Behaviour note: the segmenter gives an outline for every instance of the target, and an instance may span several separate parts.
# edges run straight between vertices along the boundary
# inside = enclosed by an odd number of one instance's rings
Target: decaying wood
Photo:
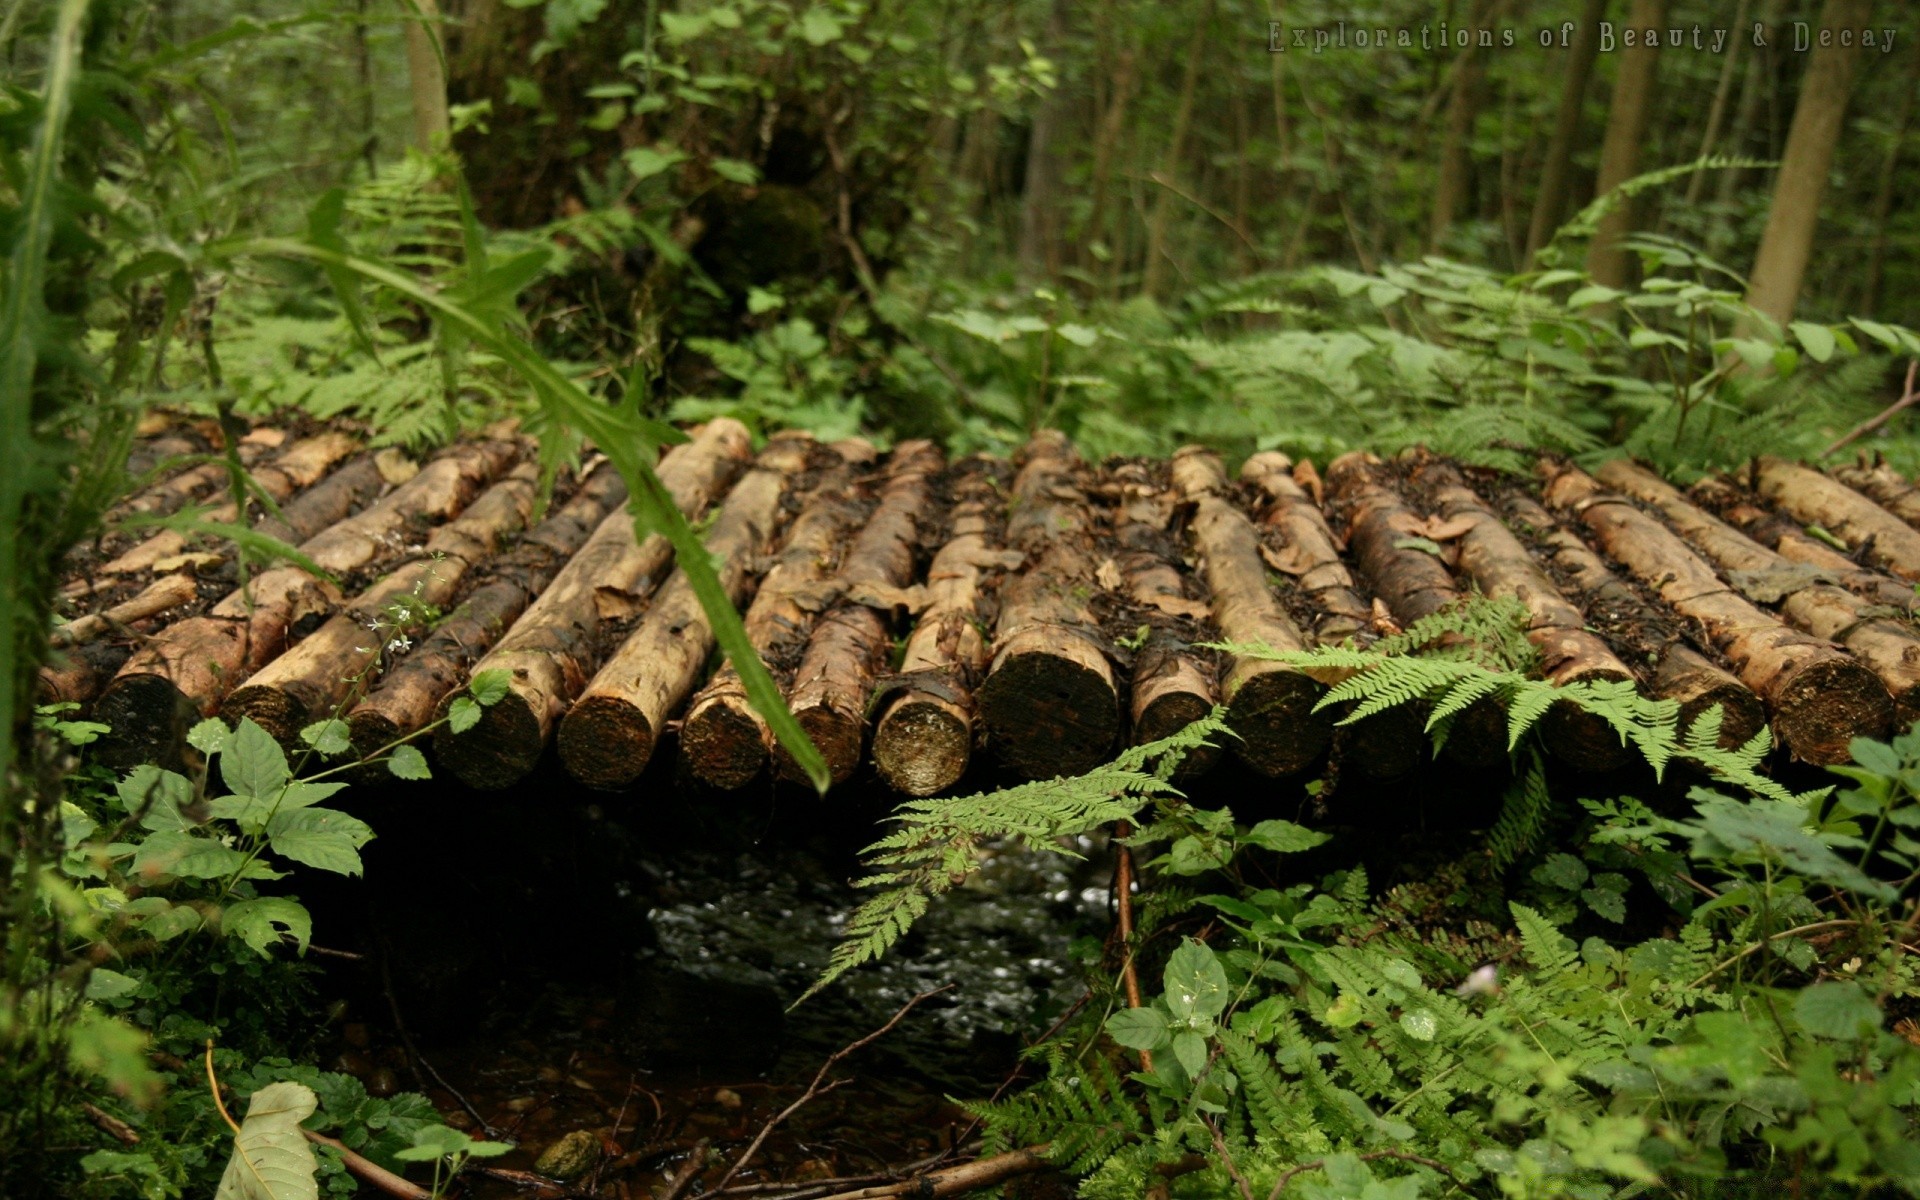
[[[265,570],[203,615],[169,626],[137,650],[102,693],[97,711],[114,729],[96,744],[101,760],[117,767],[152,761],[173,761],[191,722],[213,714],[231,689],[268,664],[301,628],[326,619],[342,601],[339,585],[292,565]],[[487,440],[451,446],[411,480],[359,514],[330,527],[298,547],[320,569],[341,578],[376,568],[403,555],[410,538],[424,527],[456,516],[482,487],[513,464],[521,448],[514,442]]]
[[[1832,467],[1831,474],[1843,484],[1867,497],[1912,527],[1920,528],[1920,489],[1915,488],[1908,480],[1883,461],[1863,459],[1858,463]]]
[[[322,625],[255,674],[226,698],[221,714],[231,725],[249,717],[287,746],[295,745],[300,730],[310,723],[335,715],[374,684],[384,658],[419,635],[434,614],[453,600],[470,568],[494,554],[507,538],[523,527],[534,503],[540,473],[536,463],[518,466],[457,516],[431,531],[420,553],[359,593]]]
[[[851,487],[855,469],[867,466],[876,458],[872,446],[863,442],[843,442],[831,448],[834,458],[815,475],[810,494],[793,523],[785,543],[759,585],[742,621],[756,652],[781,678],[802,654],[817,616],[830,602],[838,587],[831,578],[863,510]],[[765,721],[750,703],[737,670],[728,662],[693,697],[680,729],[680,754],[693,774],[708,785],[731,789],[747,785],[766,764],[773,739]]]
[[[715,644],[711,626],[684,572],[677,570],[649,607],[644,618],[590,682],[560,723],[556,740],[561,760],[573,777],[593,788],[612,789],[630,784],[644,771],[667,721],[696,686]],[[785,515],[782,501],[818,448],[809,436],[789,433],[774,437],[725,500],[703,542],[730,602],[738,604],[751,584],[750,565],[767,553]]]
[[[224,450],[209,450],[214,459],[197,464],[157,482],[110,510],[104,519],[109,525],[135,517],[156,517],[170,514],[227,483],[230,477],[228,463],[223,459]],[[250,440],[240,443],[236,453],[241,465],[249,470],[269,454],[270,444],[263,440]],[[329,433],[320,437],[345,438],[345,434]]]
[[[1802,465],[1764,455],[1753,463],[1753,486],[1765,499],[1806,524],[1823,526],[1869,564],[1911,582],[1920,581],[1920,532],[1895,515],[1845,484]]]
[[[1917,601],[1913,585],[1863,567],[1828,544],[1808,534],[1800,524],[1763,505],[1750,491],[1723,477],[1707,477],[1695,483],[1688,493],[1695,502],[1792,563],[1814,568],[1829,575],[1834,582],[1867,599],[1903,612],[1911,611]]]
[[[1230,501],[1228,480],[1218,454],[1208,449],[1191,445],[1176,452],[1172,463],[1173,481],[1193,510],[1189,530],[1209,588],[1212,621],[1225,641],[1286,652],[1306,649],[1306,640],[1269,589],[1257,534],[1250,520]],[[1332,736],[1331,718],[1313,710],[1326,689],[1295,667],[1265,658],[1237,654],[1230,657],[1221,686],[1229,724],[1237,736],[1230,744],[1241,758],[1261,773],[1275,777],[1303,771],[1323,752]]]
[[[470,786],[493,789],[508,787],[533,769],[557,721],[596,667],[603,606],[645,599],[666,575],[673,548],[660,533],[637,539],[632,516],[624,509],[609,516],[490,652],[473,665],[472,675],[496,669],[507,672],[510,691],[471,728],[458,734],[443,725],[433,740],[438,760]],[[708,422],[688,443],[671,448],[657,467],[661,483],[683,515],[696,520],[726,489],[748,460],[752,440],[746,427],[727,417]]]
[[[1489,597],[1515,600],[1524,605],[1529,615],[1528,640],[1540,652],[1542,677],[1557,687],[1584,681],[1636,681],[1634,674],[1602,639],[1587,629],[1585,615],[1565,598],[1553,580],[1451,463],[1433,457],[1417,461],[1411,477],[1426,490],[1435,513],[1455,529],[1459,568]],[[1606,722],[1564,700],[1554,705],[1541,720],[1541,737],[1550,751],[1579,770],[1603,771],[1622,767],[1629,756],[1621,738]]]
[[[427,638],[388,669],[372,692],[351,710],[347,719],[356,755],[366,758],[427,726],[439,703],[464,682],[475,660],[489,651],[615,508],[621,507],[627,496],[626,483],[609,463],[592,470],[565,504],[542,520],[508,552],[487,562],[472,592]]]
[[[989,673],[976,695],[988,746],[1011,768],[1030,779],[1082,773],[1106,761],[1121,731],[1120,694],[1088,599],[1098,586],[1091,511],[1078,481],[1079,457],[1065,434],[1046,429],[1035,435],[1022,452],[1022,464],[1013,484],[1007,543],[1025,557],[1026,569],[1005,581]]]
[[[1395,488],[1390,470],[1374,455],[1354,451],[1329,464],[1326,478],[1329,504],[1343,525],[1363,577],[1397,622],[1404,627],[1433,614],[1462,599],[1463,593],[1440,557],[1428,547],[1434,544],[1428,523],[1412,511]],[[1453,717],[1443,752],[1452,760],[1471,767],[1489,767],[1506,761],[1508,747],[1507,724],[1503,708],[1491,697],[1478,700]]]
[[[901,442],[890,455],[876,508],[847,551],[837,575],[843,595],[815,624],[788,693],[789,708],[827,763],[834,784],[845,783],[859,765],[864,744],[866,716],[876,680],[885,669],[891,646],[891,617],[913,579],[921,531],[931,520],[932,483],[944,466],[944,455],[929,441]],[[775,746],[774,755],[781,777],[804,783],[805,775],[784,748]]]
[[[992,460],[977,457],[957,464],[950,485],[953,497],[946,540],[928,568],[927,603],[906,643],[899,674],[902,687],[881,702],[871,750],[877,771],[896,790],[914,796],[933,796],[954,785],[966,772],[973,744],[974,691],[988,662],[988,644],[981,630],[989,593],[1008,560],[1000,541],[1000,521],[1004,500]]]
[[[1653,508],[1690,546],[1716,565],[1741,594],[1758,605],[1778,606],[1793,626],[1844,646],[1879,677],[1894,700],[1896,717],[1903,726],[1920,718],[1920,639],[1901,623],[1886,618],[1886,609],[1834,584],[1819,569],[1795,563],[1761,545],[1689,502],[1679,491],[1649,471],[1623,458],[1606,462],[1596,474],[1600,482]]]
[[[50,642],[55,648],[84,643],[109,632],[161,614],[171,609],[190,602],[198,595],[198,587],[192,576],[178,573],[164,576],[130,599],[99,612],[86,615],[51,631]]]
[[[1642,678],[1654,695],[1677,702],[1681,728],[1688,728],[1697,717],[1717,704],[1722,712],[1720,744],[1728,749],[1742,745],[1766,725],[1766,710],[1756,695],[1746,685],[1686,642],[1678,617],[1642,595],[1633,585],[1616,575],[1585,542],[1532,498],[1516,491],[1504,496],[1500,505],[1509,525],[1537,541],[1542,556],[1569,595],[1578,601],[1590,625],[1596,628]]]
[[[1577,516],[1610,556],[1638,577],[1679,613],[1697,622],[1715,647],[1724,653],[1744,683],[1765,700],[1777,736],[1798,758],[1817,764],[1845,762],[1852,737],[1884,737],[1893,718],[1893,703],[1880,679],[1833,643],[1789,627],[1734,593],[1684,542],[1630,502],[1607,492],[1592,477],[1562,461],[1542,460],[1549,504]]]

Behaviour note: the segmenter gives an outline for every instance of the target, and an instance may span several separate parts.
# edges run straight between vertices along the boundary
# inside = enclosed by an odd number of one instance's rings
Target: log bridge
[[[1376,778],[1406,774],[1427,751],[1417,714],[1394,710],[1348,726],[1318,706],[1325,685],[1288,664],[1209,649],[1211,643],[1261,643],[1280,650],[1372,641],[1477,593],[1519,601],[1548,681],[1627,680],[1694,713],[1719,704],[1729,745],[1769,725],[1784,753],[1813,764],[1845,762],[1852,737],[1882,737],[1920,717],[1920,490],[1878,460],[1823,470],[1768,457],[1684,490],[1625,458],[1589,471],[1546,456],[1532,478],[1496,475],[1412,449],[1389,460],[1353,452],[1318,470],[1274,452],[1255,454],[1232,476],[1216,452],[1189,446],[1165,461],[1084,462],[1064,434],[1042,430],[1011,459],[946,456],[924,440],[892,447],[779,433],[757,450],[745,426],[717,418],[662,455],[658,471],[670,497],[697,527],[752,640],[839,784],[867,768],[910,797],[951,790],[982,754],[1027,779],[1079,772],[1224,704],[1237,737],[1223,750],[1269,778],[1299,775],[1327,762]],[[276,502],[259,527],[295,545],[326,577],[283,563],[241,578],[226,545],[197,546],[178,533],[115,534],[76,552],[65,580],[57,658],[40,675],[45,700],[79,702],[112,728],[96,749],[110,766],[178,761],[186,729],[205,716],[249,717],[290,745],[308,723],[341,715],[360,753],[386,748],[430,726],[477,673],[501,670],[509,690],[471,729],[436,728],[430,746],[442,767],[477,789],[509,788],[550,750],[588,788],[627,789],[663,751],[714,788],[800,777],[715,651],[713,634],[665,539],[636,532],[618,474],[590,452],[538,513],[535,447],[505,426],[450,446],[417,465],[338,430],[253,430],[241,448],[260,493]],[[1542,728],[1549,750],[1578,770],[1610,770],[1626,758],[1612,734],[1568,705]],[[161,514],[219,494],[225,474],[202,466],[160,479],[122,503],[122,514]],[[1464,765],[1488,765],[1504,755],[1501,713],[1461,713],[1445,752]],[[135,467],[219,441],[217,429],[168,429],[135,446]]]

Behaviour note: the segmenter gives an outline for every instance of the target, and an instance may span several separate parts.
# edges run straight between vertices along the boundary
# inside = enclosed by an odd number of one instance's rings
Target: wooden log
[[[1375,455],[1354,451],[1329,464],[1327,478],[1329,507],[1336,515],[1335,526],[1343,526],[1363,577],[1397,622],[1406,627],[1461,600],[1464,595],[1443,561],[1414,541],[1425,538],[1427,524],[1407,506],[1394,486],[1391,472]],[[1469,767],[1490,767],[1506,761],[1508,737],[1504,709],[1488,697],[1475,702],[1453,717],[1443,752],[1454,761]]]
[[[1205,447],[1187,446],[1176,452],[1172,465],[1173,482],[1194,509],[1188,530],[1209,587],[1212,622],[1226,642],[1263,645],[1281,652],[1305,650],[1307,641],[1268,587],[1257,534],[1250,519],[1231,501],[1226,473],[1218,455]],[[1313,711],[1326,688],[1291,665],[1248,655],[1230,656],[1221,687],[1229,725],[1237,736],[1230,744],[1237,755],[1259,772],[1275,777],[1303,771],[1319,757],[1332,738],[1332,717]]]
[[[229,480],[229,465],[220,457],[189,467],[151,485],[114,507],[104,518],[107,523],[116,524],[135,517],[159,517],[175,512],[190,502],[226,485]],[[267,456],[271,447],[266,440],[242,440],[237,453],[242,466],[250,470]],[[225,451],[216,447],[206,453],[222,456]],[[345,434],[324,434],[323,437],[345,437]]]
[[[1828,544],[1808,535],[1801,525],[1763,505],[1751,491],[1724,477],[1707,477],[1697,481],[1689,491],[1692,500],[1790,562],[1811,567],[1830,574],[1834,582],[1874,602],[1909,613],[1917,600],[1914,585],[1863,567]]]
[[[1920,532],[1861,493],[1813,469],[1775,457],[1762,456],[1753,463],[1753,486],[1764,498],[1805,524],[1817,524],[1842,541],[1865,562],[1911,582],[1920,581]]]
[[[1766,725],[1766,710],[1757,696],[1737,678],[1687,643],[1681,621],[1663,606],[1646,598],[1633,584],[1615,574],[1589,546],[1530,496],[1516,490],[1504,495],[1500,506],[1508,525],[1534,540],[1565,595],[1576,598],[1587,620],[1657,696],[1677,702],[1682,729],[1716,704],[1723,711],[1720,744],[1727,749],[1742,745]]]
[[[1609,555],[1655,591],[1672,609],[1697,622],[1715,647],[1725,654],[1743,682],[1765,701],[1777,737],[1800,759],[1820,765],[1845,762],[1852,737],[1884,737],[1891,724],[1894,704],[1879,678],[1833,643],[1791,628],[1739,596],[1673,533],[1625,500],[1606,492],[1594,478],[1565,462],[1542,460],[1548,503],[1577,517]]]
[[[174,760],[190,723],[215,713],[228,692],[278,655],[290,638],[330,616],[342,601],[339,585],[291,565],[268,569],[214,605],[207,614],[171,625],[137,650],[101,694],[96,715],[114,729],[95,744],[100,760],[115,768]],[[489,440],[451,446],[408,482],[356,516],[324,529],[299,547],[321,569],[342,578],[375,568],[400,556],[419,527],[457,515],[483,486],[513,463],[521,448],[513,442]]]
[[[1082,773],[1106,761],[1119,735],[1122,717],[1116,681],[1088,598],[1098,586],[1090,507],[1078,481],[1080,459],[1068,438],[1057,430],[1042,430],[1026,445],[1013,487],[1006,541],[1024,556],[1026,570],[1008,577],[1003,588],[988,676],[977,692],[978,710],[988,745],[1002,762],[1029,780]]]
[[[1264,452],[1250,457],[1242,467],[1241,478],[1254,486],[1260,497],[1256,514],[1270,535],[1266,546],[1268,564],[1292,581],[1313,612],[1311,631],[1316,646],[1334,646],[1350,641],[1363,646],[1374,640],[1372,609],[1341,556],[1323,511],[1296,476],[1296,464],[1280,452]],[[1400,705],[1334,728],[1334,755],[1370,778],[1389,779],[1405,776],[1420,764],[1426,753],[1423,709],[1415,705]]]
[[[108,632],[120,629],[134,622],[154,617],[194,600],[199,594],[198,585],[190,574],[178,573],[163,576],[128,600],[97,613],[88,614],[51,631],[49,641],[56,648],[85,643]]]
[[[623,509],[605,518],[594,533],[490,652],[473,665],[473,674],[499,669],[508,673],[509,693],[468,730],[459,734],[444,726],[433,737],[439,761],[472,787],[496,789],[512,785],[533,769],[556,723],[597,666],[603,605],[648,596],[666,575],[673,549],[660,533],[637,539],[632,517]],[[660,462],[659,477],[678,508],[691,520],[699,518],[734,479],[750,455],[751,437],[744,425],[727,417],[708,422],[688,443],[673,448]]]
[[[625,482],[611,465],[603,464],[590,471],[566,503],[543,519],[515,547],[486,564],[472,592],[427,638],[387,670],[371,693],[350,711],[347,720],[356,755],[363,758],[416,733],[432,720],[438,704],[465,681],[477,658],[487,653],[603,522],[628,497]]]
[[[881,700],[871,751],[877,771],[894,790],[916,797],[933,796],[957,784],[967,769],[974,740],[975,691],[990,658],[984,633],[992,594],[1008,561],[1000,536],[1005,499],[997,462],[978,456],[958,463],[948,483],[953,497],[946,539],[926,573],[927,603],[906,643],[898,676],[901,687]]]
[[[1881,460],[1869,460],[1863,457],[1859,462],[1834,467],[1830,474],[1844,485],[1867,497],[1911,527],[1920,528],[1920,491],[1898,472]]]
[[[1423,458],[1413,467],[1413,481],[1425,488],[1434,512],[1450,524],[1467,527],[1456,538],[1460,568],[1486,596],[1519,601],[1529,614],[1528,640],[1540,652],[1542,678],[1558,687],[1584,681],[1637,681],[1635,675],[1601,638],[1587,629],[1584,613],[1566,599],[1554,581],[1452,464],[1437,458]],[[1620,737],[1606,722],[1566,701],[1556,703],[1541,720],[1541,737],[1549,751],[1583,772],[1613,770],[1625,764],[1631,755]]]
[[[610,791],[631,784],[645,770],[668,720],[697,685],[715,645],[711,625],[683,571],[676,571],[649,607],[644,618],[590,682],[560,723],[556,740],[561,760],[573,777],[590,787]],[[730,601],[738,605],[750,586],[752,565],[769,550],[785,516],[784,498],[820,448],[804,434],[785,433],[774,437],[723,503],[703,542]]]
[[[839,586],[833,578],[849,539],[863,515],[863,507],[852,486],[856,467],[869,466],[877,455],[869,443],[854,440],[831,447],[833,458],[812,479],[810,492],[781,550],[759,585],[742,622],[756,652],[783,684],[799,663],[818,614],[830,604]],[[680,729],[680,754],[695,777],[712,786],[730,789],[746,786],[766,765],[773,740],[766,722],[751,705],[737,670],[728,662],[691,699]]]
[[[1883,607],[1822,579],[1814,569],[1791,561],[1754,541],[1688,501],[1678,490],[1653,473],[1623,458],[1606,462],[1597,472],[1598,481],[1653,508],[1678,535],[1723,572],[1738,592],[1758,605],[1778,606],[1793,626],[1844,646],[1879,677],[1894,701],[1896,718],[1904,727],[1920,718],[1920,639],[1900,623],[1886,619]]]
[[[310,723],[340,714],[375,682],[385,657],[420,634],[442,607],[453,601],[470,569],[497,552],[504,540],[523,527],[533,507],[539,479],[538,465],[526,462],[491,487],[458,516],[433,529],[420,553],[359,593],[316,630],[254,674],[226,698],[220,713],[231,725],[249,717],[289,748],[298,745],[299,731]]]
[[[826,759],[833,784],[845,783],[860,764],[869,705],[876,680],[886,668],[892,646],[890,617],[900,605],[900,595],[913,581],[920,536],[932,519],[933,483],[945,464],[943,454],[930,441],[918,440],[899,443],[889,459],[876,507],[846,553],[838,573],[843,595],[815,624],[788,693],[788,703],[801,727]],[[804,773],[784,748],[775,746],[774,755],[781,777],[793,782],[807,782]]]

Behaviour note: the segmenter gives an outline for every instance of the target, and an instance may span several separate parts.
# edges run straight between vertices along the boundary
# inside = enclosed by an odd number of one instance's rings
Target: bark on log
[[[831,448],[837,457],[819,472],[779,554],[760,583],[743,622],[754,649],[779,680],[788,678],[803,652],[818,613],[830,603],[835,586],[832,578],[848,541],[862,514],[862,505],[852,489],[855,469],[869,465],[877,456],[866,442],[849,442]],[[693,775],[709,785],[729,789],[746,786],[766,765],[773,739],[765,721],[751,705],[737,670],[728,662],[694,695],[680,729],[680,753]]]
[[[912,584],[922,532],[932,520],[933,483],[945,465],[943,453],[929,441],[919,440],[900,443],[890,457],[876,507],[848,550],[837,575],[844,592],[838,602],[815,624],[788,694],[789,705],[799,723],[827,761],[833,784],[846,783],[860,763],[868,711],[875,683],[886,667],[891,647],[891,619],[901,592]],[[805,783],[805,775],[784,748],[775,746],[774,754],[782,779]]]
[[[1637,681],[1635,675],[1601,638],[1586,629],[1585,615],[1566,599],[1552,579],[1450,462],[1428,458],[1414,468],[1413,479],[1427,489],[1435,512],[1447,521],[1468,526],[1457,538],[1459,567],[1486,596],[1518,600],[1529,612],[1528,640],[1540,653],[1542,678],[1558,687],[1581,681]],[[1566,701],[1556,703],[1541,720],[1541,736],[1550,752],[1583,772],[1613,770],[1625,764],[1631,755],[1619,736],[1606,722]]]
[[[1764,498],[1804,523],[1819,525],[1841,540],[1866,562],[1910,582],[1920,581],[1920,532],[1850,487],[1809,468],[1774,457],[1763,456],[1754,462],[1754,486]]]
[[[1844,485],[1866,496],[1911,527],[1920,529],[1920,491],[1883,461],[1869,461],[1863,457],[1860,462],[1834,467],[1830,473]]]
[[[662,534],[636,539],[633,518],[624,509],[609,515],[488,655],[474,664],[472,674],[495,669],[509,672],[509,694],[487,710],[476,726],[458,734],[443,726],[434,736],[437,758],[469,786],[494,790],[512,785],[533,769],[557,721],[596,667],[602,606],[609,597],[648,596],[665,575],[673,554]],[[728,417],[709,422],[690,442],[673,448],[659,463],[659,478],[682,513],[696,520],[728,486],[749,458],[751,439],[746,427]]]
[[[347,720],[356,756],[367,758],[426,727],[442,699],[461,685],[476,659],[489,651],[609,515],[626,501],[626,483],[611,465],[602,465],[589,473],[571,498],[532,529],[511,551],[487,563],[471,594],[422,642],[387,671],[374,690],[349,713]]]
[[[610,791],[630,784],[644,772],[667,721],[698,683],[715,644],[711,626],[684,572],[676,571],[627,640],[607,661],[561,721],[556,739],[561,760],[573,777],[590,787]],[[724,502],[703,542],[729,598],[737,607],[751,583],[751,566],[768,551],[785,517],[783,500],[799,475],[808,468],[819,446],[806,435],[782,434],[773,439]]]
[[[898,677],[905,686],[881,703],[871,751],[877,771],[897,791],[920,798],[937,794],[955,785],[967,770],[974,739],[975,690],[988,663],[988,643],[982,632],[990,597],[1007,562],[1000,528],[1005,499],[993,461],[976,457],[958,465],[951,487],[953,497],[947,539],[930,564],[927,580],[927,603],[906,643]]]
[[[136,621],[150,618],[196,599],[199,589],[191,574],[177,573],[164,576],[130,599],[97,613],[88,614],[53,630],[48,638],[55,648],[86,643],[110,631],[119,629]]]
[[[1371,453],[1353,452],[1331,462],[1326,473],[1329,506],[1346,527],[1348,542],[1370,587],[1402,626],[1411,625],[1461,599],[1463,594],[1441,559],[1409,541],[1424,536],[1425,523],[1410,509],[1392,485],[1389,469]],[[1497,702],[1483,697],[1453,717],[1443,751],[1450,759],[1468,767],[1490,767],[1506,761],[1508,739],[1505,712]]]
[[[1229,484],[1218,454],[1202,447],[1188,446],[1175,453],[1172,466],[1174,484],[1194,509],[1189,529],[1210,589],[1212,620],[1226,642],[1264,645],[1281,652],[1306,649],[1306,640],[1268,587],[1257,534],[1250,520],[1229,500]],[[1236,754],[1256,770],[1273,777],[1297,773],[1314,763],[1332,738],[1332,717],[1313,710],[1326,689],[1297,668],[1267,659],[1235,654],[1228,662],[1220,691],[1227,704],[1227,721],[1237,737],[1231,744]]]
[[[1831,642],[1792,629],[1740,597],[1674,534],[1624,499],[1605,492],[1593,478],[1567,463],[1542,461],[1549,503],[1578,516],[1608,553],[1656,591],[1675,610],[1700,623],[1713,644],[1725,654],[1744,682],[1766,701],[1777,737],[1799,758],[1819,765],[1846,762],[1852,737],[1883,737],[1892,723],[1893,703],[1878,677]]]
[[[329,617],[342,600],[339,585],[292,566],[269,568],[213,606],[208,614],[169,626],[136,652],[102,693],[96,715],[114,729],[95,743],[100,760],[116,768],[175,760],[188,725],[213,714],[230,690],[273,659],[300,627]],[[399,556],[418,527],[457,515],[483,486],[513,463],[520,446],[506,441],[482,441],[451,446],[411,480],[360,514],[320,532],[299,547],[319,568],[342,578],[376,567]]]
[[[1012,489],[1013,505],[1006,533],[1009,546],[1023,555],[1028,568],[1005,582],[988,677],[978,691],[979,712],[988,744],[1005,764],[1030,779],[1082,773],[1106,761],[1121,729],[1118,688],[1088,598],[1098,585],[1089,504],[1077,481],[1079,458],[1068,438],[1057,430],[1042,430],[1028,443]]]
[[[134,517],[157,517],[173,513],[192,501],[225,485],[229,479],[228,464],[217,456],[213,461],[202,462],[152,485],[112,509],[104,520],[115,523]],[[269,447],[261,442],[243,442],[237,450],[241,465],[249,470],[268,455]],[[333,433],[321,437],[346,438],[344,434]],[[208,453],[221,456],[225,452],[217,448]]]
[[[1884,608],[1822,579],[1813,569],[1791,561],[1757,543],[1686,500],[1679,491],[1654,474],[1623,458],[1606,462],[1596,474],[1600,482],[1651,506],[1689,545],[1718,567],[1741,594],[1758,605],[1777,605],[1794,627],[1843,645],[1880,678],[1894,701],[1896,718],[1904,726],[1920,718],[1920,638],[1884,615]]]
[[[1905,612],[1913,610],[1916,600],[1913,585],[1865,568],[1823,542],[1809,536],[1801,525],[1759,503],[1750,492],[1725,478],[1706,477],[1689,489],[1693,500],[1792,563],[1810,566],[1831,574],[1835,582],[1872,601]]]
[[[1295,476],[1296,466],[1285,454],[1264,451],[1246,460],[1240,477],[1257,487],[1262,499],[1257,511],[1263,526],[1278,538],[1268,542],[1268,564],[1292,580],[1315,613],[1311,634],[1317,646],[1338,645],[1351,639],[1362,646],[1373,640],[1371,604],[1361,595],[1319,506]],[[1374,779],[1398,778],[1414,770],[1425,756],[1426,740],[1421,707],[1405,704],[1376,713],[1353,724],[1334,725],[1334,752],[1339,761]]]
[[[1588,622],[1622,655],[1622,661],[1638,670],[1654,695],[1678,702],[1681,729],[1688,728],[1697,717],[1717,704],[1723,713],[1719,744],[1726,749],[1741,746],[1767,724],[1765,707],[1751,689],[1686,642],[1678,619],[1641,595],[1635,586],[1616,575],[1586,543],[1530,497],[1515,491],[1504,498],[1501,506],[1509,525],[1538,540],[1544,558],[1570,594],[1577,598]]]
[[[339,714],[377,680],[386,649],[396,641],[420,635],[431,616],[455,598],[468,571],[497,552],[503,542],[522,527],[533,508],[540,474],[537,464],[521,464],[458,515],[431,532],[420,554],[365,589],[312,633],[256,673],[226,698],[220,715],[232,725],[249,717],[284,745],[297,747],[299,731],[310,723]]]

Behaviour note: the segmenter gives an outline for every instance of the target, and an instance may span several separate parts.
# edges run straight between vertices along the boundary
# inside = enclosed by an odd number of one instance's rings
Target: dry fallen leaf
[[[1209,616],[1211,609],[1206,603],[1182,597],[1170,595],[1156,595],[1149,598],[1149,603],[1159,610],[1172,616],[1203,620]]]
[[[184,568],[196,571],[204,567],[218,566],[225,561],[225,556],[217,553],[189,552],[164,557],[156,560],[150,565],[154,574],[167,574]]]
[[[1290,542],[1280,546],[1275,546],[1269,543],[1261,543],[1261,555],[1265,562],[1275,570],[1284,574],[1297,577],[1304,574],[1315,565],[1311,555],[1297,544]]]
[[[1096,569],[1096,581],[1102,588],[1112,591],[1119,590],[1124,582],[1122,574],[1113,558],[1105,558]]]
[[[594,600],[597,614],[600,620],[621,620],[639,615],[647,606],[647,597],[619,588],[602,586],[595,589]]]
[[[260,427],[252,430],[241,439],[241,444],[262,446],[268,448],[277,448],[285,442],[288,436],[285,431],[266,427]]]
[[[1324,490],[1321,478],[1310,460],[1303,459],[1294,465],[1292,476],[1296,484],[1311,497],[1316,505],[1324,504]]]
[[[418,464],[396,447],[389,447],[376,452],[374,459],[375,464],[383,480],[388,484],[394,486],[404,483],[416,476],[420,468]]]
[[[1372,603],[1372,624],[1376,633],[1381,636],[1395,636],[1403,631],[1382,601],[1376,597]]]
[[[1475,528],[1478,522],[1473,516],[1461,516],[1446,520],[1435,517],[1421,521],[1419,532],[1424,536],[1436,542],[1444,542],[1457,539]]]

